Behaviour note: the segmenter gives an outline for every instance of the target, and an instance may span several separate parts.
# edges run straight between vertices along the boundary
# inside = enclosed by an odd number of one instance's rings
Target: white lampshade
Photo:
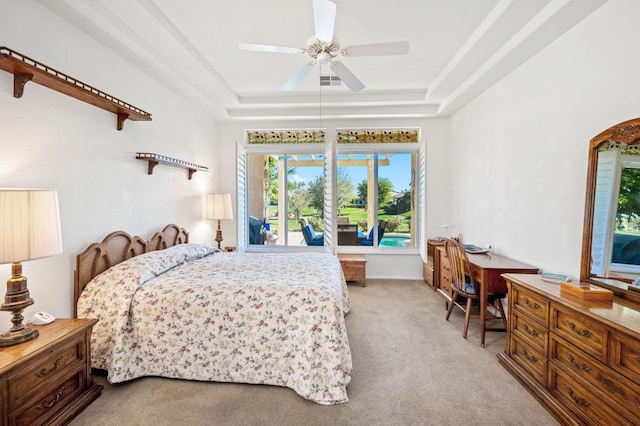
[[[219,220],[228,219],[233,219],[233,211],[232,207],[231,194],[207,194],[206,207],[206,219],[215,219]]]
[[[50,256],[62,252],[62,242],[58,204],[57,192],[53,190],[29,189],[0,189],[0,264],[19,262]]]

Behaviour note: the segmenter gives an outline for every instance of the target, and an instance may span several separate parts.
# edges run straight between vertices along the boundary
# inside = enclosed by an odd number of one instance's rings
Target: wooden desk
[[[508,288],[505,280],[500,274],[507,273],[536,274],[538,272],[538,268],[507,257],[491,253],[485,254],[468,254],[470,264],[471,272],[475,280],[479,282],[481,290],[480,305],[481,337],[481,341],[484,341],[486,317],[487,297],[488,293],[508,293]],[[447,301],[448,304],[451,300],[451,279],[449,263],[444,247],[436,247],[436,254],[434,258],[434,266],[435,270],[434,279],[434,287]]]

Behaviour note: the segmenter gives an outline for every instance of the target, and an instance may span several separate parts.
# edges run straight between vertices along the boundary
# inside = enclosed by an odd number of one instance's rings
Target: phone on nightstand
[[[45,325],[50,323],[54,321],[56,318],[52,315],[48,313],[41,311],[36,313],[35,313],[31,321],[32,324],[37,325]]]

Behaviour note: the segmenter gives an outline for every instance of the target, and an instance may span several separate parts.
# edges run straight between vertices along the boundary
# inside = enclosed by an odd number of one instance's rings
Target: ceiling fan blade
[[[313,0],[314,20],[316,34],[316,38],[321,41],[328,43],[330,43],[333,39],[336,11],[336,3],[326,0]]]
[[[245,43],[239,43],[239,48],[242,50],[263,52],[276,53],[289,53],[298,54],[305,53],[306,49],[294,47],[279,46],[259,44]]]
[[[300,81],[316,66],[315,62],[309,62],[294,74],[280,89],[282,91],[289,91],[295,88]]]
[[[394,55],[403,55],[408,53],[409,47],[409,41],[395,41],[393,42],[388,42],[367,44],[350,46],[343,48],[341,52],[343,56],[348,56],[352,57],[357,56],[371,56]]]
[[[354,92],[358,92],[362,90],[366,86],[342,63],[338,61],[331,63],[331,67],[334,72],[345,84],[348,87]]]

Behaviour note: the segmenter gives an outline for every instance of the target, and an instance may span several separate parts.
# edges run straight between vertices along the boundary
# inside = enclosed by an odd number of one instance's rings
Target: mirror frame
[[[585,208],[583,232],[583,240],[581,258],[580,279],[612,290],[617,295],[640,301],[640,293],[628,290],[628,284],[614,279],[591,278],[591,251],[593,235],[593,228],[597,164],[599,148],[609,141],[629,146],[640,144],[640,118],[635,118],[612,126],[591,139],[589,151],[587,174]]]

